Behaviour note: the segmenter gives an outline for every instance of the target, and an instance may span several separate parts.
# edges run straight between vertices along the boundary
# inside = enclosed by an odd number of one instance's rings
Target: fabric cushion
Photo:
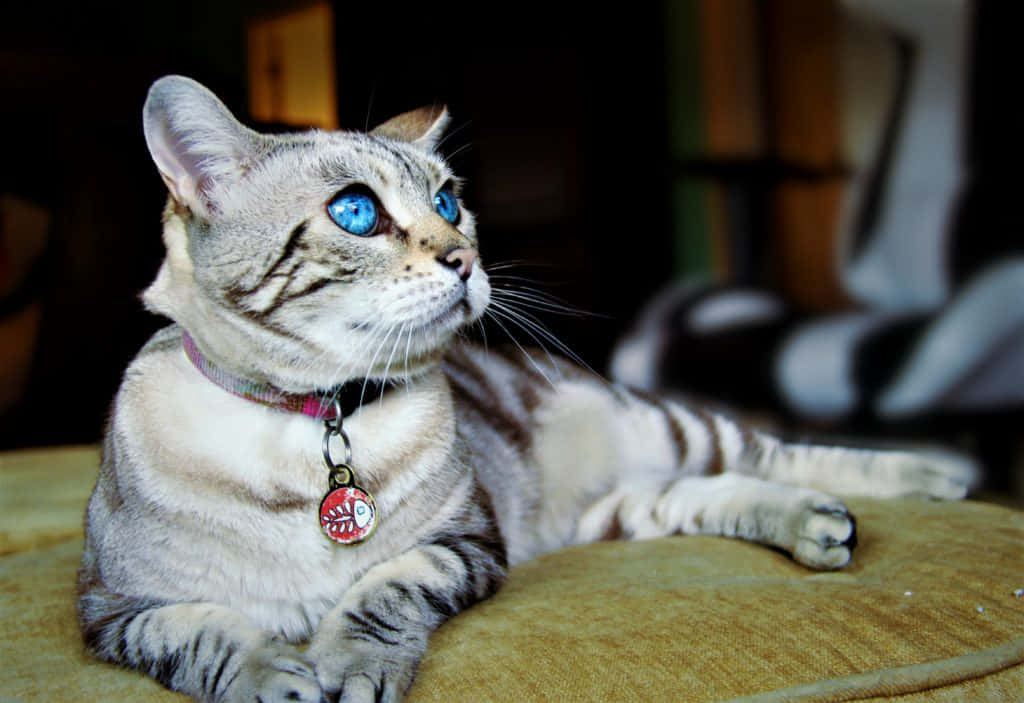
[[[857,516],[861,541],[852,564],[841,572],[815,573],[795,564],[784,554],[756,545],[718,538],[678,537],[635,543],[609,542],[568,549],[513,568],[506,587],[497,596],[450,621],[433,636],[409,701],[719,701],[744,696],[761,701],[885,700],[902,693],[901,701],[1016,701],[1024,690],[1024,599],[1014,593],[1024,587],[1024,513],[977,502],[884,501],[861,499],[848,501]],[[96,662],[84,654],[74,615],[74,579],[81,551],[81,515],[97,471],[98,451],[90,447],[0,454],[0,700],[89,701],[184,700],[141,675]]]

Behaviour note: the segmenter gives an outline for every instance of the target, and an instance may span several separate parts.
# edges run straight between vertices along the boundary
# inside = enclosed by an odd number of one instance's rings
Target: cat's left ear
[[[381,136],[411,143],[427,150],[434,150],[450,121],[450,117],[446,106],[427,106],[398,115],[390,119],[373,129],[370,134],[376,136]]]

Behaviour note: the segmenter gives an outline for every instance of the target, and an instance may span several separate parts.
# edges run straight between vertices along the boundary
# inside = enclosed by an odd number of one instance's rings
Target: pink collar
[[[233,374],[217,366],[201,353],[190,334],[183,330],[182,341],[185,353],[196,368],[210,381],[236,396],[282,411],[300,413],[321,420],[335,420],[337,415],[336,408],[340,408],[343,416],[347,417],[364,405],[380,397],[387,387],[388,383],[371,379],[352,381],[330,389],[303,394],[286,392],[270,384],[259,383]]]

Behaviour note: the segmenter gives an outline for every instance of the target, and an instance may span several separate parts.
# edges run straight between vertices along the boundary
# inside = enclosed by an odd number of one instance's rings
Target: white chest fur
[[[415,540],[417,516],[406,515],[400,507],[441,479],[448,486],[459,483],[448,458],[453,418],[444,380],[429,378],[409,389],[395,389],[344,421],[352,441],[357,480],[374,493],[382,526],[365,544],[348,547],[329,542],[319,529],[319,503],[327,490],[327,470],[321,451],[324,424],[306,416],[276,411],[232,395],[201,376],[178,347],[143,355],[131,366],[119,395],[114,421],[116,441],[127,460],[117,463],[117,481],[128,505],[115,520],[123,566],[134,570],[138,587],[138,563],[146,563],[144,591],[178,601],[215,601],[236,607],[263,627],[297,639],[310,634],[320,617],[367,568],[407,548]]]

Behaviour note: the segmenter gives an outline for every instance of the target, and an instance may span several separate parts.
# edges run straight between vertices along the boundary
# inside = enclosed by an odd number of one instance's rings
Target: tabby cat
[[[837,569],[849,563],[855,542],[855,521],[841,501],[823,491],[889,496],[917,493],[944,498],[964,496],[971,468],[957,459],[786,444],[713,413],[613,385],[547,354],[490,350],[454,341],[460,329],[482,318],[492,293],[478,254],[474,217],[459,200],[460,183],[435,149],[449,118],[445,110],[426,108],[400,115],[368,133],[312,131],[276,137],[244,128],[211,92],[188,78],[169,75],[152,85],[143,111],[146,142],[170,195],[162,220],[166,258],[143,299],[148,308],[175,321],[152,338],[128,368],[114,403],[99,478],[87,510],[87,536],[79,578],[81,628],[88,648],[103,660],[145,672],[167,686],[205,701],[396,701],[407,692],[434,628],[499,589],[509,567],[546,551],[616,536],[637,539],[682,533],[738,537],[779,547],[813,569]]]

